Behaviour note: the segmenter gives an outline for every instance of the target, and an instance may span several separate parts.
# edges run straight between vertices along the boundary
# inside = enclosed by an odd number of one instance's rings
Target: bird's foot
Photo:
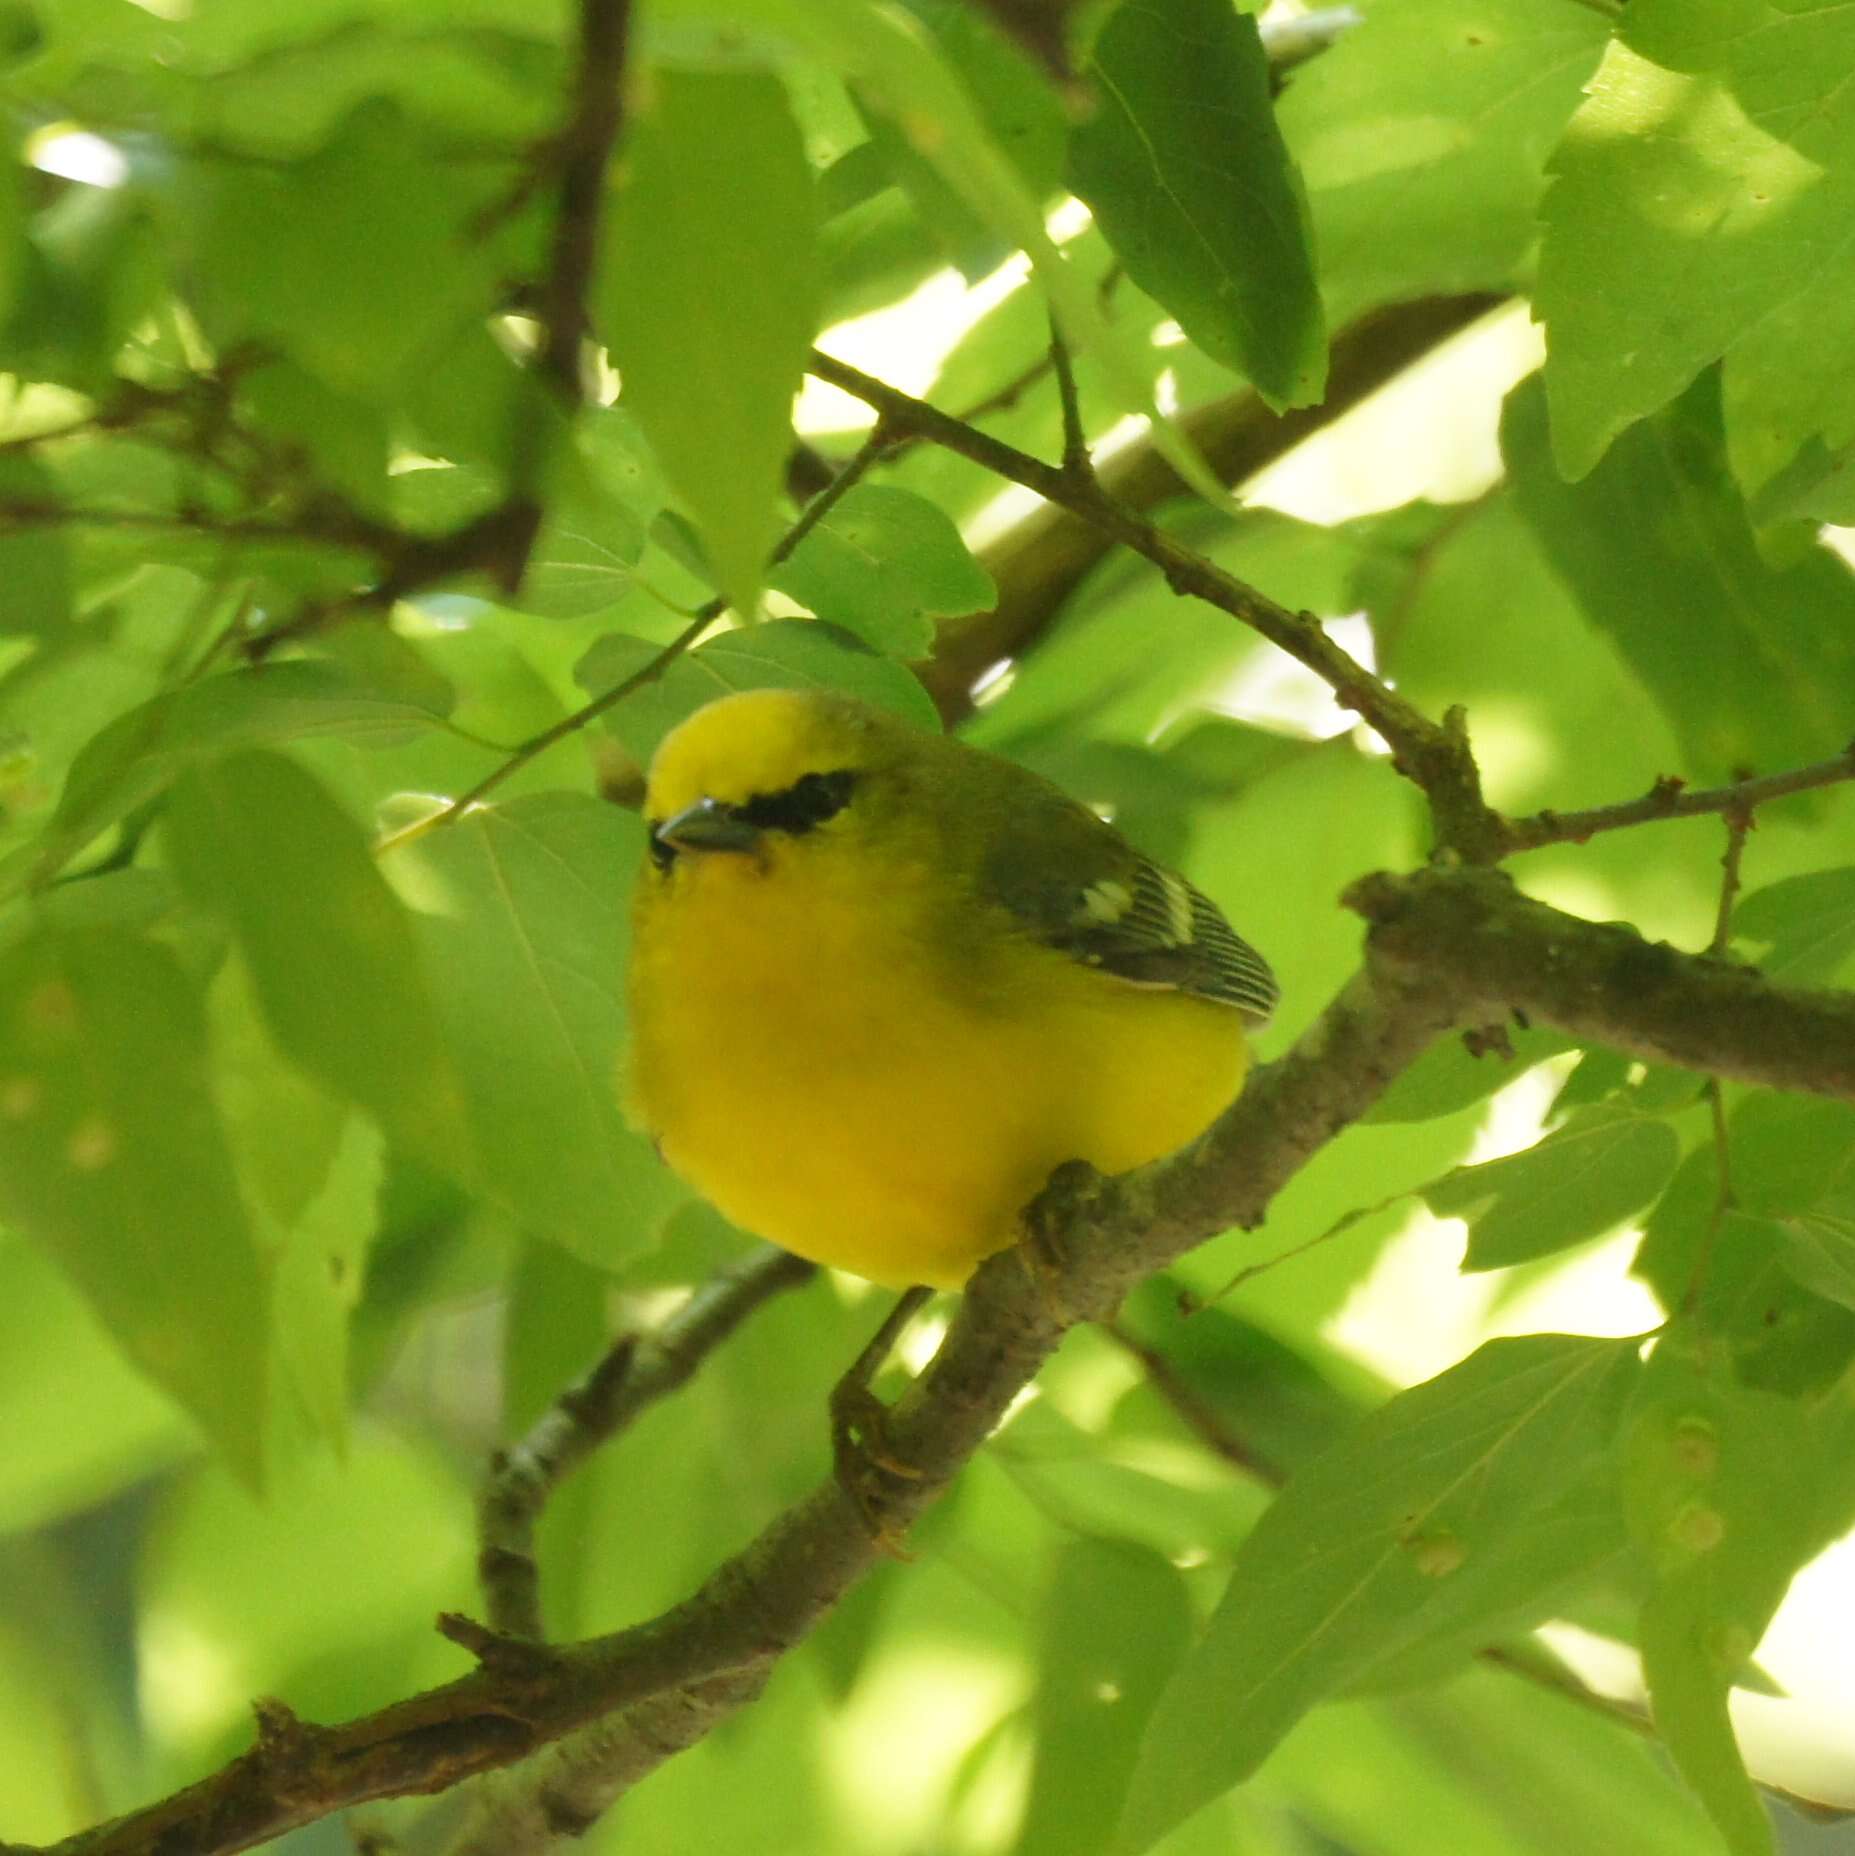
[[[889,1436],[888,1409],[875,1395],[870,1385],[903,1328],[932,1292],[920,1286],[905,1292],[862,1353],[834,1387],[829,1398],[834,1476],[880,1549],[895,1558],[908,1559],[903,1543],[906,1532],[885,1514],[897,1485],[921,1481],[924,1472],[901,1457]]]
[[[1076,1318],[1063,1292],[1072,1261],[1064,1233],[1078,1206],[1101,1178],[1094,1168],[1084,1161],[1074,1160],[1059,1166],[1023,1214],[1024,1235],[1016,1251],[1052,1318],[1065,1328]]]

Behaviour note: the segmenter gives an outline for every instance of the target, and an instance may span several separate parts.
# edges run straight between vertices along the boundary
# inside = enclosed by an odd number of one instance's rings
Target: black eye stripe
[[[850,799],[857,778],[853,770],[843,769],[822,773],[807,773],[789,787],[775,793],[756,794],[735,808],[735,814],[757,828],[803,834],[840,812]]]

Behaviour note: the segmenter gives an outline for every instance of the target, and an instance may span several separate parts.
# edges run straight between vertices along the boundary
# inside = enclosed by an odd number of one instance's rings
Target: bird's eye
[[[807,773],[789,787],[775,793],[754,795],[737,809],[740,816],[757,828],[803,833],[830,819],[849,802],[857,776],[849,769]]]

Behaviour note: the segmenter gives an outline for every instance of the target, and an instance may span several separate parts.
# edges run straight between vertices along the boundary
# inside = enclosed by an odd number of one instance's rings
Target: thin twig
[[[533,1539],[542,1510],[555,1489],[597,1449],[624,1431],[647,1407],[683,1385],[751,1313],[778,1294],[812,1279],[817,1267],[771,1245],[756,1247],[694,1291],[689,1300],[652,1332],[621,1334],[590,1372],[560,1396],[519,1442],[496,1454],[479,1499],[480,1577],[491,1627],[508,1636],[539,1640],[544,1634]]]
[[[1558,843],[1583,843],[1601,833],[1661,820],[1710,815],[1748,815],[1762,804],[1803,792],[1855,779],[1855,742],[1835,757],[1784,772],[1740,781],[1720,788],[1689,790],[1678,777],[1659,778],[1645,795],[1635,800],[1570,812],[1544,811],[1505,823],[1506,851],[1513,853]]]
[[[1725,1221],[1736,1205],[1732,1176],[1729,1133],[1723,1084],[1718,1074],[1711,1074],[1705,1084],[1716,1173],[1716,1193],[1680,1303],[1681,1313],[1691,1315],[1700,1304]],[[1707,951],[1712,958],[1723,958],[1730,942],[1733,908],[1741,886],[1740,874],[1746,840],[1754,822],[1751,808],[1725,812],[1725,845],[1721,860],[1722,875],[1714,929]]]
[[[1057,384],[1063,432],[1062,471],[1079,484],[1094,484],[1094,479],[1087,436],[1082,417],[1071,355],[1066,341],[1052,319],[1048,353]]]
[[[520,743],[498,766],[461,795],[381,839],[375,847],[375,855],[384,855],[456,821],[543,752],[584,728],[639,688],[655,680],[691,648],[726,608],[718,597],[699,609],[685,627],[640,667],[568,715]]]
[[[859,449],[817,494],[806,503],[798,517],[776,545],[769,558],[769,568],[787,560],[810,533],[891,446],[892,435],[880,415]]]
[[[1430,801],[1438,842],[1472,863],[1497,856],[1504,826],[1481,797],[1479,775],[1458,717],[1438,726],[1339,647],[1312,613],[1291,611],[1212,563],[1147,520],[1118,505],[1099,488],[960,421],[816,349],[808,366],[814,375],[861,399],[898,430],[916,433],[1077,514],[1157,565],[1174,591],[1217,607],[1265,637],[1327,682],[1341,705],[1358,713],[1391,744],[1397,768],[1421,787]]]

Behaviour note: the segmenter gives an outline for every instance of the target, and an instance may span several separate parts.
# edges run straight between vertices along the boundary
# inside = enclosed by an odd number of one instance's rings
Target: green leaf
[[[1836,1267],[1835,1223],[1855,1211],[1855,1112],[1843,1105],[1768,1092],[1752,1092],[1737,1106],[1728,1123],[1727,1163],[1733,1179],[1734,1207],[1722,1207],[1720,1161],[1710,1140],[1689,1154],[1650,1216],[1634,1268],[1668,1309],[1679,1309],[1730,1352],[1738,1377],[1748,1385],[1797,1396],[1817,1390],[1843,1376],[1855,1341],[1855,1314],[1832,1293]],[[1829,1221],[1829,1232],[1811,1228],[1819,1219]]]
[[[328,1089],[376,1117],[397,1143],[435,1168],[455,1174],[465,1167],[468,1145],[458,1081],[445,1055],[431,985],[408,917],[375,866],[366,834],[311,775],[281,755],[247,750],[190,770],[171,792],[163,824],[172,866],[185,888],[229,923],[248,964],[257,998],[279,1047]]]
[[[1013,1856],[1089,1856],[1109,1848],[1143,1732],[1154,1705],[1187,1647],[1194,1619],[1183,1578],[1167,1559],[1147,1547],[1083,1537],[1064,1547],[1047,1590],[1043,1642],[1037,1661],[1038,1684],[1030,1709],[1035,1748],[1029,1795]]]
[[[48,512],[60,505],[55,482],[40,465],[24,455],[0,455],[0,585],[6,589],[0,604],[0,634],[46,632],[67,622],[72,600],[72,568],[68,540],[59,527],[49,521],[34,524],[25,512]]]
[[[131,1483],[198,1449],[191,1428],[174,1405],[131,1365],[85,1298],[38,1247],[11,1236],[0,1240],[0,1530],[9,1535],[27,1532],[103,1502]],[[55,1407],[59,1421],[48,1426],[44,1414]]]
[[[1310,249],[1305,202],[1271,107],[1268,65],[1254,20],[1221,0],[1123,0],[1095,40],[1089,73],[1099,94],[1098,110],[1072,133],[1069,185],[1088,205],[1133,282],[1166,307],[1201,350],[1245,375],[1276,410],[1318,401],[1325,378],[1324,328]]]
[[[693,513],[727,598],[744,617],[756,612],[764,562],[775,536],[777,501],[791,441],[791,410],[820,313],[817,211],[810,167],[780,83],[764,73],[657,70],[642,94],[628,136],[622,180],[605,224],[595,302],[598,322],[621,374],[625,405],[642,427],[670,483]]]
[[[344,1719],[460,1673],[458,1655],[430,1627],[434,1612],[467,1607],[475,1597],[469,1496],[441,1455],[381,1426],[362,1436],[343,1460],[318,1451],[288,1465],[260,1504],[210,1470],[177,1480],[139,1534],[136,1558],[138,1721],[151,1749],[180,1771],[203,1770],[250,1743],[250,1692],[276,1696],[309,1719]]]
[[[1043,202],[989,135],[970,91],[921,29],[898,8],[855,4],[820,6],[813,0],[661,0],[650,16],[660,36],[683,55],[737,61],[748,47],[767,59],[804,51],[854,84],[859,94],[900,125],[913,144],[1001,235],[1010,249],[1022,249],[1073,345],[1097,358],[1117,410],[1154,419],[1153,442],[1187,482],[1219,509],[1229,508],[1228,494],[1195,448],[1167,421],[1157,415],[1147,367],[1107,320],[1093,284],[1056,247],[1045,228]]]
[[[116,1342],[136,1365],[195,1417],[245,1481],[261,1480],[270,1325],[269,1292],[244,1214],[212,1091],[201,1002],[194,985],[170,953],[123,930],[99,930],[34,933],[0,959],[0,1215],[43,1246],[82,1291]]]
[[[665,507],[666,487],[637,423],[623,407],[589,408],[573,439],[584,468],[569,489],[551,504],[530,552],[520,592],[503,602],[517,609],[551,617],[584,617],[612,607],[629,592],[653,522]]]
[[[1571,114],[1608,37],[1607,22],[1596,8],[1536,6],[1532,0],[1377,0],[1332,46],[1293,73],[1276,108],[1283,134],[1307,185],[1326,312],[1335,325],[1376,304],[1441,292],[1505,288],[1522,281],[1535,242],[1546,157]]]
[[[933,730],[940,726],[931,701],[915,676],[891,658],[876,654],[837,627],[814,621],[770,621],[725,634],[676,660],[657,680],[641,687],[607,714],[607,724],[640,767],[647,767],[659,741],[676,725],[707,703],[739,690],[771,688],[840,690]],[[610,634],[596,641],[576,667],[575,678],[591,695],[610,688],[654,657],[659,647],[625,634]]]
[[[377,1221],[376,1206],[384,1169],[383,1143],[378,1130],[362,1116],[350,1114],[342,1125],[341,1138],[321,1190],[283,1235],[276,1274],[279,1358],[317,1435],[340,1451],[348,1445],[350,1316],[363,1291],[367,1254]]]
[[[1437,1216],[1463,1218],[1469,1234],[1464,1270],[1500,1268],[1544,1256],[1609,1231],[1656,1197],[1673,1174],[1681,1153],[1678,1139],[1667,1123],[1611,1103],[1578,1110],[1561,1128],[1521,1152],[1494,1161],[1462,1167],[1421,1189],[1427,1204]]]
[[[453,162],[439,160],[395,105],[376,99],[353,111],[325,147],[301,163],[252,162],[198,154],[185,190],[195,302],[210,334],[221,348],[246,340],[274,344],[333,388],[369,401],[392,394],[425,350],[492,306],[501,276],[496,242],[471,233],[470,220],[484,203]]]
[[[1733,935],[1766,948],[1758,964],[1768,978],[1789,985],[1817,986],[1833,984],[1844,977],[1855,949],[1855,867],[1810,872],[1784,879],[1749,893],[1734,907]]]
[[[924,659],[932,650],[935,617],[960,616],[988,608],[997,593],[993,580],[968,550],[954,523],[939,506],[905,489],[859,484],[843,497],[772,574],[772,583],[824,619],[859,637],[872,648],[903,659]]]
[[[1813,1428],[1799,1403],[1704,1376],[1663,1354],[1659,1350],[1626,1441],[1625,1508],[1632,1540],[1652,1583],[1643,1604],[1639,1635],[1654,1717],[1665,1745],[1737,1856],[1771,1856],[1771,1829],[1736,1744],[1727,1710],[1727,1693],[1754,1652],[1795,1571],[1826,1542],[1821,1492],[1826,1472]]]
[[[1438,1041],[1393,1081],[1366,1119],[1374,1124],[1435,1120],[1488,1097],[1541,1062],[1574,1047],[1569,1039],[1548,1027],[1509,1029],[1506,1050],[1457,1036]]]
[[[1393,1399],[1352,1435],[1298,1472],[1240,1549],[1225,1598],[1156,1709],[1142,1748],[1117,1848],[1133,1856],[1253,1770],[1308,1708],[1392,1658],[1438,1640],[1492,1638],[1535,1616],[1563,1581],[1612,1555],[1622,1543],[1622,1522],[1603,1465],[1622,1400],[1638,1369],[1632,1343],[1540,1334],[1488,1343],[1458,1367]]]
[[[1855,104],[1844,79],[1855,62],[1855,23],[1836,0],[1800,0],[1775,10],[1760,0],[1645,0],[1630,6],[1553,163],[1538,301],[1549,334],[1547,372],[1556,456],[1569,477],[1582,477],[1621,431],[1680,394],[1701,370],[1725,354],[1734,459],[1749,490],[1758,488],[1813,435],[1837,449],[1855,437],[1855,274],[1845,229],[1855,208]]]
[[[1578,485],[1562,482],[1547,444],[1545,394],[1535,379],[1509,396],[1501,440],[1519,509],[1592,624],[1605,634],[1657,700],[1681,741],[1690,772],[1722,780],[1745,768],[1774,770],[1842,747],[1855,697],[1855,584],[1847,568],[1820,547],[1781,570],[1762,559],[1721,453],[1717,383],[1710,375],[1664,412],[1634,428]]]
[[[262,744],[332,736],[380,746],[393,745],[422,729],[444,726],[444,715],[429,705],[434,689],[410,698],[394,691],[383,695],[373,680],[328,662],[289,661],[208,678],[181,690],[161,694],[116,717],[81,750],[73,762],[49,828],[30,862],[32,874],[48,874],[118,820],[161,794],[190,766],[215,755]]]
[[[620,1112],[620,1067],[630,892],[643,841],[636,822],[588,796],[555,792],[483,808],[392,853],[388,871],[415,908],[452,1051],[468,1098],[484,1188],[529,1231],[555,1240],[594,1264],[613,1267],[653,1243],[663,1218],[686,1194]]]

